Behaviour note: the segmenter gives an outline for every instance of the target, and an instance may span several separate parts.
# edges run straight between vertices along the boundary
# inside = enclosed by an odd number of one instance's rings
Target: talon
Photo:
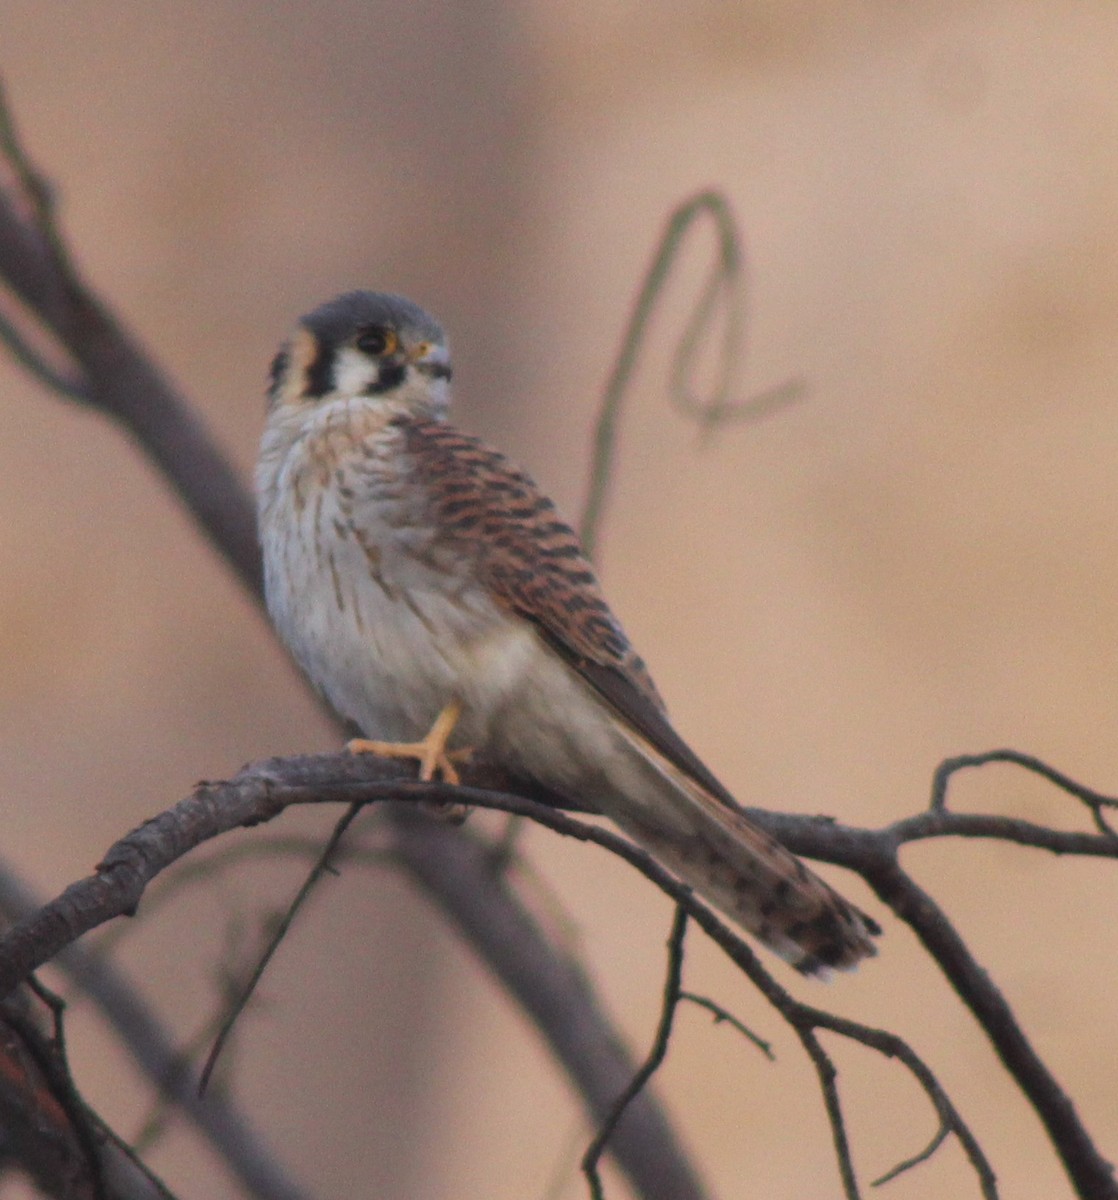
[[[351,753],[369,753],[390,757],[415,759],[419,765],[419,780],[426,782],[433,781],[437,776],[454,787],[460,784],[460,775],[453,763],[467,761],[471,753],[469,749],[447,750],[447,742],[461,715],[461,704],[453,699],[441,711],[424,739],[417,742],[385,742],[361,738],[350,740],[345,747]]]
[[[456,786],[460,785],[460,775],[445,751],[441,751],[437,753],[427,753],[422,760],[419,777],[421,781],[427,782],[435,780],[436,774],[446,783]]]

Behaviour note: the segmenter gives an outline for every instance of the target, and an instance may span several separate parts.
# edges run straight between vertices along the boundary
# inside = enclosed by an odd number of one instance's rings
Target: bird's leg
[[[447,743],[461,716],[462,706],[458,699],[452,699],[441,711],[424,739],[417,742],[384,742],[360,738],[347,743],[347,750],[352,753],[371,753],[389,757],[417,759],[420,767],[419,780],[431,781],[438,775],[448,784],[459,785],[460,776],[453,763],[454,759],[462,760],[469,757],[469,750],[448,751]]]

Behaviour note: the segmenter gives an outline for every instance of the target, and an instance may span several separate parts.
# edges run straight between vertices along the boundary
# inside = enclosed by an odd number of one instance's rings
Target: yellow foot
[[[437,775],[450,785],[458,785],[461,778],[453,763],[467,760],[472,752],[467,749],[447,750],[447,743],[461,715],[461,703],[452,699],[439,714],[423,741],[405,743],[387,742],[365,739],[354,739],[347,743],[347,750],[352,753],[371,753],[383,756],[414,759],[419,763],[419,780],[432,781]],[[439,804],[438,808],[450,808],[463,806]]]

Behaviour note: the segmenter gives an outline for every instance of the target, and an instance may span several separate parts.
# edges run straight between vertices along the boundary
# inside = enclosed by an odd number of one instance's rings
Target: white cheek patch
[[[450,401],[450,389],[446,379],[425,379],[422,389],[426,406],[431,412],[441,415],[445,415],[449,407]]]
[[[377,364],[354,348],[346,346],[336,352],[333,368],[333,382],[334,390],[344,396],[357,396],[365,394],[370,386],[378,382],[379,372]]]

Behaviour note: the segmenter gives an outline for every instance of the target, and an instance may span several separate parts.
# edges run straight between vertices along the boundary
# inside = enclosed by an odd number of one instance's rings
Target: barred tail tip
[[[876,956],[878,949],[871,938],[881,935],[881,927],[872,918],[836,896],[842,909],[832,909],[807,923],[808,928],[799,929],[794,926],[781,932],[777,939],[761,938],[776,952],[802,974],[827,982],[831,980],[835,971],[853,971],[863,959]]]

